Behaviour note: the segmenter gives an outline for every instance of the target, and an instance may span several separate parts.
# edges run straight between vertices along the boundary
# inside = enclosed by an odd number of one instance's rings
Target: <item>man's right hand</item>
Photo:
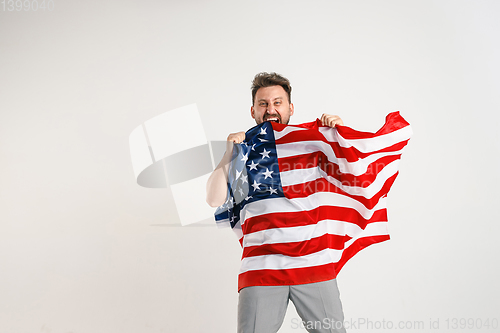
[[[234,143],[241,143],[244,141],[245,137],[245,132],[239,132],[235,133],[231,133],[226,140]]]

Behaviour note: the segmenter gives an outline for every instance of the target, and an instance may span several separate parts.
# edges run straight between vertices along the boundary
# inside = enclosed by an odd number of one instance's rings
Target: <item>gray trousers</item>
[[[323,333],[329,332],[342,333],[346,332],[343,326],[344,317],[336,279],[327,281],[308,284],[284,286],[255,286],[243,288],[239,293],[238,314],[238,333],[276,333],[282,325],[286,312],[289,300],[293,302],[298,314],[302,318],[302,322],[292,323],[294,328],[304,327],[308,332]]]

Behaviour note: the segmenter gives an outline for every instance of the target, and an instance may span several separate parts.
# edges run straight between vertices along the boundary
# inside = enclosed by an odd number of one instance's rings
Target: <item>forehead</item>
[[[256,101],[263,100],[273,100],[279,98],[283,98],[283,99],[288,95],[282,86],[276,85],[278,86],[271,86],[267,87],[259,88],[256,93],[255,98]]]

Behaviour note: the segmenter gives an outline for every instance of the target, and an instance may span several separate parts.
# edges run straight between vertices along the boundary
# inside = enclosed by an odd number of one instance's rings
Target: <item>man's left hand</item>
[[[339,125],[343,126],[344,125],[342,120],[339,116],[335,115],[323,114],[320,119],[321,121],[323,126],[336,127],[334,126]]]

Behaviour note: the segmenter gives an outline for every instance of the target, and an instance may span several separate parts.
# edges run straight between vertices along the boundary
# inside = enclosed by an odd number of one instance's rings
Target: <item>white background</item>
[[[224,140],[229,132],[246,130],[254,125],[249,113],[251,80],[258,71],[276,71],[291,79],[296,114],[291,123],[310,122],[323,113],[340,114],[347,125],[359,130],[376,131],[383,123],[386,114],[397,109],[413,125],[414,135],[403,155],[398,178],[389,195],[389,220],[392,240],[362,251],[348,263],[338,277],[346,319],[372,321],[375,328],[357,327],[348,332],[374,332],[384,320],[396,326],[402,320],[411,333],[422,320],[426,332],[432,319],[435,332],[492,332],[500,329],[453,329],[453,319],[500,320],[498,213],[499,161],[500,1],[192,1],[55,1],[53,11],[10,11],[0,3],[0,331],[7,333],[29,332],[76,333],[236,332],[237,276],[241,251],[233,232],[209,227],[180,227],[169,189],[146,189],[135,184],[128,147],[128,136],[133,129],[155,115],[196,102],[209,140]],[[299,332],[295,310],[291,307],[280,332]],[[189,118],[181,125],[189,137]]]

